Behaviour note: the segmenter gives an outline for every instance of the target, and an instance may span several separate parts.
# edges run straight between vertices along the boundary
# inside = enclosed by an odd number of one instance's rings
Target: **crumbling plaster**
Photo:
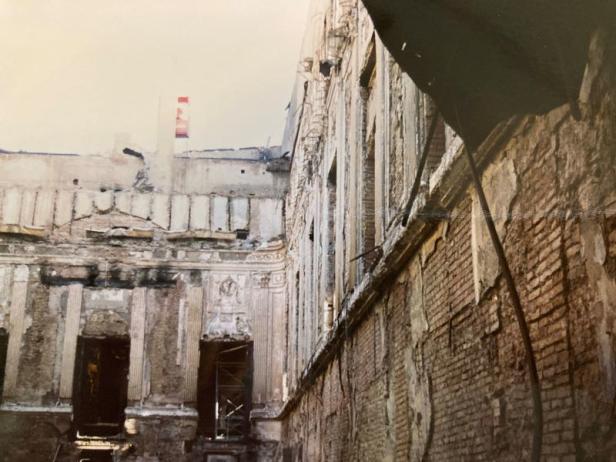
[[[285,297],[283,222],[284,208],[281,196],[286,188],[285,172],[268,173],[269,154],[255,150],[190,153],[190,159],[176,159],[176,173],[187,188],[176,192],[146,191],[126,184],[110,188],[107,179],[123,179],[112,172],[133,160],[104,159],[108,168],[90,179],[89,174],[103,160],[76,156],[35,156],[56,169],[58,176],[49,171],[23,188],[17,181],[32,155],[2,153],[0,160],[20,168],[3,170],[0,193],[0,325],[9,332],[6,380],[0,408],[0,444],[10,461],[48,460],[48,446],[62,445],[60,460],[73,460],[76,448],[70,441],[73,382],[78,336],[130,338],[126,441],[135,447],[132,457],[118,449],[122,460],[170,460],[192,460],[199,457],[196,411],[200,340],[240,338],[254,342],[253,407],[266,410],[260,417],[263,428],[282,401],[283,324]],[[33,419],[60,428],[36,441],[41,451],[21,452],[19,429]],[[214,177],[208,184],[193,174],[192,179],[181,177],[183,166],[201,173],[209,170]],[[77,185],[65,184],[63,178],[80,170],[84,175]],[[220,171],[238,169],[237,177],[227,179]],[[267,433],[267,447],[279,444]]]

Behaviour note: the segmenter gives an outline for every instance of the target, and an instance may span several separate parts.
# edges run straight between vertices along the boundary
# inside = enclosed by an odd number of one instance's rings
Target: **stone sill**
[[[268,420],[275,419],[279,414],[282,407],[282,402],[277,404],[270,404],[263,408],[252,409],[250,413],[250,420]]]
[[[16,224],[2,224],[0,227],[0,234],[17,235],[30,238],[42,239],[46,238],[48,234],[47,230],[43,227],[28,226]]]
[[[131,418],[145,418],[172,417],[198,420],[198,411],[191,407],[127,407],[125,410],[125,415],[126,419]]]
[[[220,231],[205,230],[201,231],[180,231],[176,232],[172,231],[166,232],[165,236],[168,241],[187,240],[224,240],[228,241],[241,240],[238,236],[238,232],[234,231],[232,232]]]
[[[107,450],[123,452],[129,451],[132,447],[132,444],[122,441],[115,441],[111,439],[105,439],[89,438],[85,437],[78,440],[73,443],[75,447],[81,450]]]
[[[10,403],[3,403],[0,407],[0,413],[16,413],[39,414],[60,414],[69,415],[74,411],[71,405],[47,406],[35,406],[22,404]]]
[[[344,300],[342,310],[329,333],[320,343],[321,347],[314,352],[295,387],[281,409],[278,419],[284,418],[297,404],[305,389],[309,388],[334,357],[346,338],[369,312],[372,305],[382,294],[382,289],[387,286],[386,282],[395,277],[406,262],[412,258],[441,221],[448,218],[449,212],[469,186],[470,174],[464,153],[464,144],[445,153],[439,166],[430,177],[429,188],[419,193],[412,208],[406,228],[401,225],[401,215],[395,216],[388,230],[388,234],[382,246],[383,253],[373,270],[366,275],[349,298]],[[496,127],[475,154],[476,162],[480,169],[499,152],[503,144],[509,140],[525,119],[521,117],[514,117]]]

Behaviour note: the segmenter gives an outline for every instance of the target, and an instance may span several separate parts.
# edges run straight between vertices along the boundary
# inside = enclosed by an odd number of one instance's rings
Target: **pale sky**
[[[98,153],[111,150],[116,133],[129,133],[133,142],[148,151],[155,150],[158,119],[159,94],[170,94],[191,97],[191,137],[187,147],[191,149],[250,146],[280,143],[286,112],[299,62],[300,48],[307,18],[308,0],[0,0],[0,148],[52,152]]]

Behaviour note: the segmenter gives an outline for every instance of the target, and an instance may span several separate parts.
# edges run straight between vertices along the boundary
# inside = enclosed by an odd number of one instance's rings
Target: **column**
[[[189,292],[186,331],[186,355],[185,378],[184,401],[188,403],[195,403],[197,400],[197,388],[200,353],[200,342],[202,323],[203,295],[203,287],[190,287]]]
[[[15,269],[11,297],[9,332],[5,372],[5,377],[3,398],[16,398],[17,382],[22,341],[24,331],[29,269],[27,265],[20,265]]]
[[[82,285],[78,284],[70,284],[68,291],[68,297],[66,309],[66,318],[64,332],[60,381],[60,389],[59,391],[61,399],[69,399],[72,397],[73,381],[78,336],[82,304]]]
[[[145,332],[146,298],[146,288],[139,287],[134,289],[133,294],[131,311],[130,332],[130,357],[128,387],[128,401],[140,401],[142,397],[144,358]]]

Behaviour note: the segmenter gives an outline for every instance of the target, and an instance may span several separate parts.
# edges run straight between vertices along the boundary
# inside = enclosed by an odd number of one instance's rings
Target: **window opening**
[[[360,76],[360,86],[365,89],[367,88],[372,89],[374,81],[376,66],[376,47],[375,38],[373,34],[370,43],[368,46],[368,52],[367,57],[364,68]]]
[[[358,222],[359,250],[359,269],[357,276],[358,282],[365,273],[369,270],[376,258],[375,248],[376,244],[376,189],[375,185],[376,179],[375,175],[376,169],[375,145],[374,98],[374,90],[376,83],[376,48],[374,36],[372,38],[366,63],[360,78],[360,82],[362,102],[362,116],[361,127],[362,145],[364,149],[361,153],[359,192],[359,218]]]
[[[249,417],[251,408],[252,386],[252,342],[222,341],[206,341],[201,343],[201,352],[198,385],[198,402],[199,420],[198,429],[199,433],[212,439],[227,440],[239,440],[246,439],[249,435]]]
[[[300,312],[301,308],[300,301],[300,273],[298,270],[295,275],[295,341],[294,345],[295,357],[295,373],[299,374],[300,355],[299,344],[300,320]]]
[[[79,462],[113,462],[113,456],[111,450],[84,450],[80,452],[79,458]]]
[[[376,245],[376,199],[375,176],[375,145],[374,138],[372,135],[367,144],[367,151],[363,160],[362,167],[361,196],[361,213],[360,228],[361,244],[360,253],[362,256],[360,260],[361,266],[360,275],[365,274],[370,268],[376,259],[377,252],[373,251]]]
[[[78,435],[97,436],[103,437],[117,435],[123,431],[123,427],[127,402],[128,375],[130,340],[126,338],[103,338],[85,337],[79,336],[78,341],[78,355],[76,365],[73,394],[74,398],[74,422]]]
[[[421,125],[421,137],[422,141],[421,146],[425,145],[427,133],[434,117],[437,117],[437,124],[429,148],[427,156],[426,165],[424,173],[423,182],[428,182],[430,176],[439,165],[446,150],[446,126],[444,120],[439,113],[435,103],[428,95],[423,94],[423,117],[424,121]]]
[[[233,455],[213,454],[208,454],[206,460],[208,462],[237,462],[238,458],[237,457]]]
[[[337,308],[334,305],[335,277],[336,218],[337,188],[337,170],[336,159],[334,161],[327,178],[327,212],[326,261],[325,294],[325,319],[324,321],[326,329],[330,328],[333,322],[334,315],[333,310]]]

